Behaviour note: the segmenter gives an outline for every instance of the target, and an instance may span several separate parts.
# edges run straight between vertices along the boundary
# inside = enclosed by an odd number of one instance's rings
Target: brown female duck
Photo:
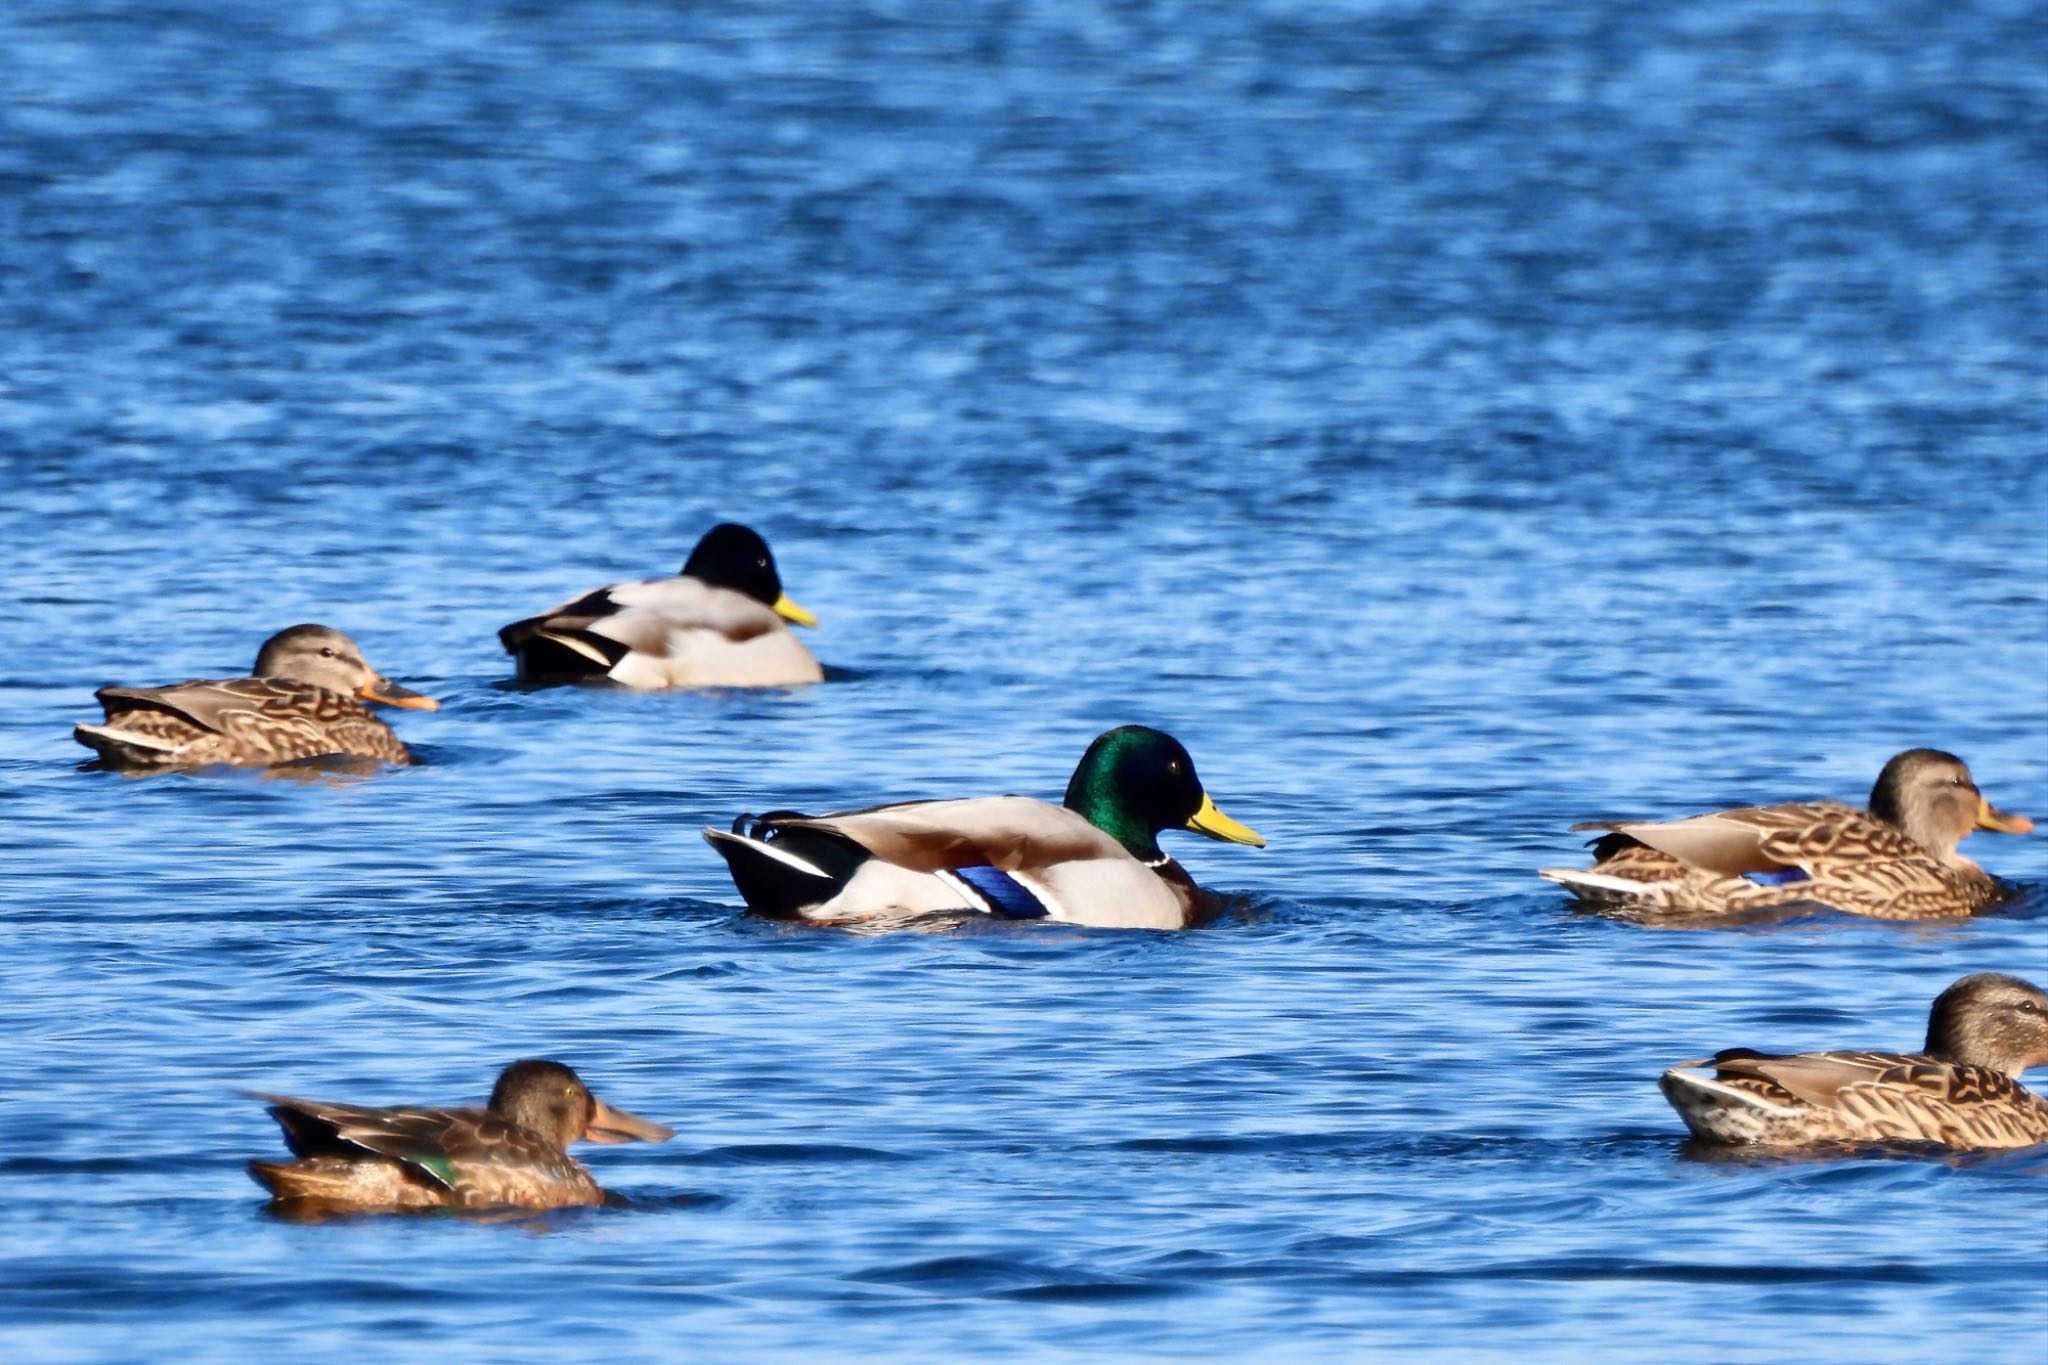
[[[105,723],[75,725],[74,738],[96,751],[107,766],[128,769],[157,769],[217,764],[263,766],[328,755],[360,756],[399,765],[416,761],[390,728],[361,702],[409,709],[436,710],[438,701],[393,683],[370,666],[350,637],[326,626],[302,623],[273,635],[261,647],[251,677],[219,680],[197,680],[156,688],[106,687],[95,694],[105,710]]]
[[[1998,973],[1980,973],[1957,980],[1934,1001],[1922,1053],[1839,1052],[1769,1055],[1738,1048],[1673,1068],[1662,1075],[1660,1088],[1697,1138],[1717,1143],[1798,1146],[1843,1142],[1915,1140],[1959,1148],[2012,1148],[2048,1142],[2048,1101],[2021,1086],[2018,1077],[2029,1067],[2048,1063],[2048,995],[2027,981]]]
[[[309,1201],[331,1209],[373,1212],[419,1209],[553,1208],[602,1204],[605,1195],[589,1171],[565,1152],[571,1142],[666,1141],[673,1131],[599,1101],[570,1068],[552,1060],[521,1060],[500,1074],[486,1108],[370,1108],[266,1095],[296,1162],[250,1162],[249,1173],[279,1201]]]
[[[2033,821],[1995,809],[1983,797],[1964,763],[1950,753],[1922,748],[1899,753],[1883,767],[1865,811],[1829,800],[1751,807],[1663,822],[1588,822],[1572,828],[1611,831],[1592,843],[1596,861],[1591,869],[1542,868],[1540,875],[1564,885],[1583,902],[1608,908],[1668,915],[1713,915],[1764,910],[1796,903],[1817,903],[1848,912],[1884,919],[1929,919],[1969,915],[2000,898],[1999,883],[1957,851],[1957,843],[1975,829],[2026,834]]]

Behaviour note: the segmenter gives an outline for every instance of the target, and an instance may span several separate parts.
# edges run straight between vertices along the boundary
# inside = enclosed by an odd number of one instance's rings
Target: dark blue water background
[[[1142,1357],[2037,1361],[2048,1348],[2042,1157],[1710,1163],[1687,1156],[1655,1075],[1714,1046],[1911,1045],[1934,992],[1965,970],[2048,971],[2048,840],[1978,837],[1969,848],[2035,897],[2007,917],[1912,928],[1822,916],[1741,931],[1670,933],[1576,917],[1532,869],[1579,856],[1571,821],[1794,796],[1860,798],[1891,751],[1922,743],[1959,751],[2002,805],[2048,814],[2048,32],[2034,3],[1001,4],[11,2],[0,10],[0,755],[0,1353],[12,1358],[939,1358]],[[1236,908],[1217,929],[1177,935],[1027,928],[869,939],[750,923],[697,829],[745,810],[1003,790],[1055,796],[1093,733],[1131,720],[1178,733],[1223,807],[1271,837],[1264,852],[1177,838],[1174,849]],[[245,1085],[363,1101],[473,1100],[508,1059],[564,1058],[617,1101],[679,1128],[668,1146],[588,1149],[626,1205],[507,1227],[428,1219],[299,1226],[267,1217],[241,1163],[281,1148]],[[84,773],[68,732],[97,686],[241,672],[272,629],[329,621],[447,710],[398,720],[429,765],[346,783]],[[504,691],[494,627],[599,581],[670,571],[718,517],[763,528],[839,682],[758,696]]]

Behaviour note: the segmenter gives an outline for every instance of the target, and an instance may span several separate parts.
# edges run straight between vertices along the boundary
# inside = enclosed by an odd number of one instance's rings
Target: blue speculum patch
[[[1006,918],[1045,918],[1048,914],[1047,907],[1032,893],[1008,874],[988,865],[953,869],[954,874],[981,893],[987,900],[993,913]]]
[[[1761,885],[1772,886],[1788,886],[1809,880],[1808,874],[1801,868],[1784,868],[1768,871],[1751,872],[1745,874],[1746,878]]]

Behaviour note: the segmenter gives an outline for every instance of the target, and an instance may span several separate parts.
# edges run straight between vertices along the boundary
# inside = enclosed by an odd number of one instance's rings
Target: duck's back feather
[[[812,816],[786,811],[736,823],[734,833],[706,829],[706,838],[725,857],[743,897],[759,913],[817,918],[851,918],[959,910],[1114,927],[1182,928],[1190,921],[1196,903],[1192,883],[1169,859],[1157,867],[1138,861],[1117,841],[1072,810],[1027,797],[1005,796],[913,802]],[[994,890],[971,869],[991,869],[1012,884]]]
[[[610,584],[499,630],[502,647],[519,661],[520,676],[537,682],[608,676],[627,686],[650,688],[677,686],[777,686],[822,680],[822,669],[772,608],[738,591],[681,576]]]
[[[319,686],[275,677],[244,678],[190,681],[159,688],[105,687],[95,693],[105,712],[105,724],[75,726],[75,738],[119,766],[171,766],[210,763],[269,764],[329,755],[350,755],[409,765],[414,758],[388,726],[357,699]]]
[[[1611,831],[1594,842],[1595,863],[1590,870],[1542,869],[1541,875],[1567,886],[1585,902],[1687,914],[1749,912],[1809,902],[1880,919],[1921,919],[1968,914],[1997,898],[1997,884],[1966,858],[1943,864],[1895,825],[1842,803],[1818,801],[1741,808],[1678,820],[1653,822],[1588,822],[1572,828]]]
[[[1928,859],[1926,852],[1895,827],[1842,803],[1821,801],[1740,808],[1671,821],[1618,823],[1587,827],[1608,828],[1702,870],[1727,878],[1791,867],[1812,868],[1843,856]]]
[[[1985,1067],[1950,1063],[1917,1054],[1854,1051],[1777,1055],[1734,1049],[1669,1070],[1659,1084],[1697,1136],[1717,1141],[1789,1144],[1835,1141],[1913,1140],[1962,1147],[2015,1147],[2048,1141],[2048,1103],[2005,1073]]]
[[[467,1207],[509,1206],[558,1207],[601,1202],[602,1193],[586,1169],[546,1140],[483,1109],[412,1107],[376,1108],[258,1094],[268,1102],[298,1163],[253,1163],[251,1174],[276,1192],[281,1186],[295,1191],[278,1197],[342,1199],[342,1190],[354,1191],[350,1199],[366,1207],[381,1203],[400,1208],[439,1203]],[[396,1174],[375,1169],[350,1171],[349,1166],[396,1167]]]
[[[932,872],[967,866],[991,866],[1009,873],[1092,859],[1135,861],[1116,840],[1072,810],[1020,795],[909,802],[809,817],[793,814],[772,819],[767,828],[823,830],[854,842],[878,859],[909,869]]]

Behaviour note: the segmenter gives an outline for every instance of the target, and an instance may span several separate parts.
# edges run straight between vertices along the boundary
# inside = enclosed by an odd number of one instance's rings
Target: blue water
[[[1701,1161],[1653,1085],[1663,1066],[1720,1047],[1910,1046],[1934,993],[1967,970],[2048,974],[2048,839],[1974,838],[1967,849],[2025,891],[2003,916],[1921,927],[1816,916],[1735,931],[1660,931],[1578,916],[1532,870],[1580,856],[1570,822],[1811,795],[1858,799],[1892,751],[1926,743],[1960,752],[2002,807],[2048,809],[2048,27],[2020,0],[1870,3],[1014,5],[10,0],[0,22],[0,1066],[0,1356],[39,1361],[282,1355],[487,1359],[1420,1358],[2038,1362],[2048,1349],[2047,1156]],[[697,829],[747,810],[1012,790],[1056,797],[1089,737],[1120,722],[1160,724],[1186,741],[1212,794],[1272,847],[1169,841],[1232,913],[1181,936],[1023,926],[873,938],[752,923]],[[560,1057],[618,1103],[679,1129],[669,1145],[581,1149],[623,1205],[510,1225],[429,1219],[280,1222],[241,1167],[282,1147],[248,1087],[363,1101],[474,1101],[517,1056]],[[427,765],[356,780],[90,773],[68,732],[100,685],[239,673],[274,628],[327,621],[446,710],[396,719]],[[764,530],[835,681],[757,696],[506,690],[494,628],[598,582],[670,571],[717,518]]]

